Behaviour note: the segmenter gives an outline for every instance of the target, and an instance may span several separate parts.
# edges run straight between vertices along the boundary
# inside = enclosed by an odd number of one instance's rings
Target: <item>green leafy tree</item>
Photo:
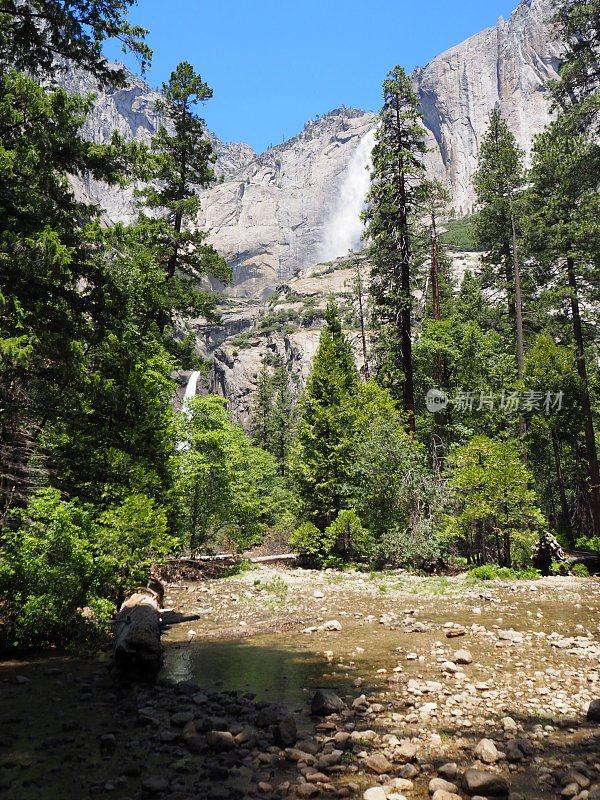
[[[390,563],[394,565],[431,563],[439,554],[434,530],[440,517],[442,487],[427,470],[424,451],[407,431],[404,414],[399,411],[389,392],[371,382],[362,386],[352,403],[356,411],[352,433],[353,445],[349,483],[349,490],[352,506],[364,526],[372,534],[374,545],[373,552],[381,563]]]
[[[600,86],[600,6],[597,0],[558,0],[555,21],[558,35],[566,46],[560,71],[560,79],[552,86],[555,102],[562,112],[571,115],[574,123],[580,132],[591,131],[597,133],[600,102],[599,90]]]
[[[372,159],[371,185],[364,214],[366,225],[365,236],[369,243],[372,270],[370,288],[373,304],[373,319],[376,335],[377,380],[391,389],[395,396],[402,399],[409,429],[415,432],[415,412],[412,351],[412,292],[415,268],[414,249],[414,227],[419,201],[419,185],[425,176],[422,158],[425,152],[424,133],[417,97],[409,77],[401,67],[396,67],[389,74],[383,85],[384,103],[379,119]]]
[[[537,262],[541,299],[547,312],[569,321],[570,333],[569,338],[575,349],[577,371],[581,382],[580,403],[582,414],[589,481],[588,492],[592,529],[597,534],[600,530],[600,472],[590,380],[588,346],[595,333],[591,324],[586,325],[582,304],[590,304],[591,309],[598,300],[600,242],[600,197],[598,182],[600,170],[600,146],[586,135],[579,133],[570,116],[561,116],[535,140],[528,196],[526,227],[528,251]]]
[[[536,534],[545,524],[544,517],[538,507],[535,493],[530,489],[531,473],[521,459],[518,446],[513,441],[496,441],[483,436],[476,436],[467,444],[453,450],[448,459],[448,486],[454,500],[455,514],[448,519],[446,538],[457,543],[461,555],[466,555],[470,563],[482,565],[491,561],[510,568],[513,559],[526,561]]]
[[[274,525],[278,518],[291,509],[292,501],[278,474],[276,461],[271,455],[253,445],[241,428],[229,420],[223,399],[215,396],[196,397],[189,405],[190,416],[186,420],[182,438],[187,444],[180,457],[180,478],[178,491],[181,498],[183,522],[191,549],[231,546],[241,551],[259,540],[268,525]]]
[[[264,363],[258,377],[257,386],[252,415],[253,438],[257,444],[276,458],[281,476],[287,474],[296,421],[296,395],[292,388],[288,371],[285,367],[279,365],[271,372]]]
[[[333,522],[339,512],[347,507],[347,493],[345,489],[350,465],[351,442],[349,436],[352,427],[353,411],[348,399],[355,394],[359,383],[353,352],[342,330],[337,307],[333,301],[328,304],[326,315],[326,325],[322,331],[305,392],[300,405],[300,415],[293,457],[292,472],[301,502],[304,515],[322,531]]]

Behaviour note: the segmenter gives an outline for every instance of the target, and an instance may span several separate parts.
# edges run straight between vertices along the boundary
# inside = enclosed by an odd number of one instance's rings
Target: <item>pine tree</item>
[[[560,80],[552,85],[553,97],[558,108],[564,113],[571,114],[579,132],[587,132],[593,135],[598,133],[600,102],[600,2],[596,0],[558,0],[555,20],[558,36],[566,45],[560,72]]]
[[[168,119],[172,129],[163,124],[151,143],[154,157],[148,165],[147,177],[153,182],[141,192],[146,206],[154,212],[152,217],[142,215],[134,235],[154,248],[164,269],[166,279],[172,298],[172,307],[190,313],[200,313],[210,317],[214,311],[214,294],[201,288],[202,282],[207,276],[226,282],[230,276],[230,271],[223,259],[207,241],[207,233],[192,228],[200,207],[198,189],[210,186],[216,179],[212,166],[216,158],[206,134],[204,121],[195,114],[194,106],[211,98],[212,91],[188,62],[182,62],[171,75],[169,82],[162,86],[163,100],[157,104],[157,109]],[[161,321],[164,326],[169,321],[165,316]]]
[[[424,181],[421,188],[423,195],[422,203],[429,248],[431,295],[432,315],[434,320],[442,320],[442,308],[443,294],[448,294],[448,284],[449,264],[440,235],[440,223],[447,214],[451,196],[449,190],[440,181]]]
[[[477,232],[479,243],[487,252],[484,263],[492,270],[492,280],[500,283],[506,294],[510,319],[514,329],[517,368],[519,379],[523,377],[525,353],[521,269],[520,255],[518,248],[518,224],[515,207],[516,199],[524,184],[523,155],[497,106],[491,113],[488,130],[481,144],[478,168],[473,180],[481,210],[477,218]]]
[[[137,0],[26,0],[3,0],[0,10],[0,65],[6,70],[15,69],[36,77],[47,79],[76,66],[93,75],[104,85],[125,85],[125,72],[106,61],[102,52],[103,43],[110,39],[120,40],[124,52],[132,52],[139,57],[143,68],[148,65],[152,54],[144,39],[147,31],[141,27],[132,25],[126,19],[127,13]]]
[[[396,67],[389,74],[383,86],[384,104],[380,114],[374,150],[370,189],[364,216],[367,224],[365,233],[370,245],[370,256],[373,263],[370,290],[372,295],[374,324],[378,338],[377,347],[378,353],[377,380],[392,390],[395,396],[402,397],[410,431],[415,432],[415,411],[412,352],[412,292],[415,266],[413,253],[414,227],[418,210],[419,193],[418,188],[424,176],[422,157],[425,151],[424,134],[417,98],[409,78],[401,67]]]
[[[597,302],[600,282],[600,197],[598,179],[600,172],[600,145],[578,132],[577,121],[570,115],[562,115],[536,139],[530,176],[531,186],[528,195],[527,239],[530,253],[537,259],[540,269],[538,278],[543,297],[548,296],[550,307],[557,308],[571,320],[571,337],[575,347],[577,369],[581,383],[580,400],[583,418],[589,480],[590,505],[593,529],[597,536],[600,531],[600,470],[589,381],[586,334],[582,310],[582,301]]]
[[[346,506],[347,502],[353,415],[350,400],[360,383],[352,350],[343,332],[336,303],[330,301],[326,313],[326,325],[321,334],[318,348],[300,408],[300,416],[293,458],[292,470],[305,515],[323,532]]]

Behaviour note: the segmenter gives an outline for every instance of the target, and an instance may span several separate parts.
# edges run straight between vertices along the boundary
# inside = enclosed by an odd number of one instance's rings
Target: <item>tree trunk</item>
[[[575,543],[570,518],[569,508],[566,495],[564,477],[562,467],[560,448],[555,431],[551,429],[551,438],[553,450],[556,476],[559,493],[561,512],[561,528],[572,547]]]
[[[515,220],[511,210],[511,222],[513,266],[514,292],[517,359],[518,376],[520,380],[523,378],[525,359],[522,292],[520,263],[517,245],[517,238]]]
[[[127,677],[137,679],[151,679],[156,677],[162,665],[162,654],[159,606],[158,599],[154,592],[140,590],[132,595],[123,603],[113,625],[115,639],[113,653],[113,659],[118,672]]]
[[[432,290],[433,319],[437,320],[441,320],[441,301],[440,278],[439,247],[435,214],[431,213],[431,267],[430,274],[431,276]]]
[[[359,310],[359,319],[361,334],[361,339],[363,358],[363,371],[366,382],[367,380],[368,382],[370,375],[365,326],[365,319],[363,303],[363,298],[362,277],[360,269],[360,263],[358,259],[356,261],[356,272],[357,270],[356,282]]]
[[[412,301],[410,281],[411,255],[408,213],[408,204],[406,184],[406,173],[403,155],[403,144],[400,138],[401,127],[399,101],[396,105],[396,123],[399,136],[398,143],[398,175],[400,194],[399,222],[400,238],[401,295],[402,299],[397,320],[401,340],[402,368],[404,375],[404,408],[408,417],[407,426],[410,433],[416,433],[413,366],[412,359],[411,312]]]
[[[577,370],[582,383],[582,407],[584,419],[584,427],[590,485],[590,495],[593,529],[595,535],[600,535],[600,469],[598,459],[588,381],[587,369],[579,303],[578,291],[574,260],[569,256],[566,261],[567,277],[570,290],[570,298],[572,314],[573,329],[576,346],[577,362]]]

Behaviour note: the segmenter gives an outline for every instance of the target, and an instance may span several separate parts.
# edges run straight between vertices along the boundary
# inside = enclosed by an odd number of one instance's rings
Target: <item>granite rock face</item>
[[[471,179],[476,166],[480,143],[487,126],[490,112],[497,104],[521,147],[529,153],[534,137],[550,122],[550,103],[546,86],[550,80],[555,79],[560,62],[561,47],[552,28],[553,0],[523,0],[507,22],[501,18],[495,27],[485,30],[437,57],[424,68],[415,71],[413,79],[420,98],[425,123],[429,131],[429,148],[428,163],[432,172],[451,187],[455,208],[462,213],[471,212],[475,201]]]
[[[224,181],[204,192],[197,224],[210,232],[211,241],[233,267],[234,283],[228,292],[238,297],[264,298],[299,269],[346,254],[348,249],[360,247],[360,223],[358,218],[368,183],[368,169],[376,115],[343,107],[306,124],[300,135],[258,155],[244,144],[225,144],[213,137],[217,158],[217,170]],[[497,103],[523,149],[529,151],[534,136],[543,129],[551,116],[546,82],[556,76],[561,50],[550,25],[554,0],[522,0],[508,21],[500,19],[497,25],[476,35],[439,56],[413,74],[427,129],[430,150],[426,158],[431,173],[451,186],[455,210],[463,215],[475,206],[471,180],[490,111]],[[95,141],[107,141],[114,130],[127,137],[147,141],[160,123],[156,109],[157,96],[141,80],[132,76],[126,89],[99,91],[83,76],[71,72],[62,81],[67,88],[83,92],[98,91],[98,98],[86,130]],[[96,182],[75,180],[77,192],[104,208],[107,220],[130,220],[134,214],[132,190],[114,190]]]
[[[95,94],[96,98],[93,108],[84,126],[83,133],[90,141],[107,144],[115,131],[127,141],[135,140],[148,144],[157,131],[163,120],[157,110],[156,104],[160,97],[159,93],[151,90],[142,79],[127,71],[127,86],[118,89],[100,87],[89,75],[77,70],[70,70],[60,73],[60,85],[71,93],[83,95]],[[136,215],[135,202],[132,188],[121,189],[109,186],[92,178],[73,177],[72,182],[79,197],[100,206],[109,222],[132,222]],[[226,143],[209,133],[217,159],[214,171],[225,180],[236,174],[256,156],[252,148],[242,143]]]

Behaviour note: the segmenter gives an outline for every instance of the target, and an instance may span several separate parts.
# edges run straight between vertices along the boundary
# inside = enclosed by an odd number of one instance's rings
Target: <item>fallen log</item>
[[[128,598],[122,605],[113,624],[114,637],[113,660],[117,671],[125,677],[134,679],[147,680],[155,678],[161,667],[163,650],[160,640],[161,632],[161,623],[158,596],[151,590],[139,590]]]

